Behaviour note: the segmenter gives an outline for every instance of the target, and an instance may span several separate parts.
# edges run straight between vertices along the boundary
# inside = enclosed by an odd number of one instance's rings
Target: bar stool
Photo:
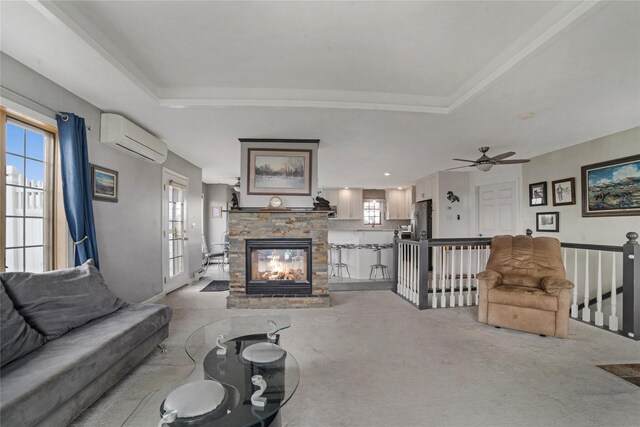
[[[348,265],[342,262],[342,248],[348,248],[354,245],[342,244],[331,244],[331,252],[336,249],[337,253],[337,262],[335,263],[332,262],[331,265],[330,276],[336,276],[337,271],[337,277],[343,277],[342,273],[342,269],[345,268],[348,276],[350,279],[350,274]],[[333,255],[330,256],[333,258]]]
[[[377,276],[378,269],[381,269],[382,279],[389,279],[390,277],[387,266],[381,263],[381,250],[391,247],[390,245],[385,245],[373,244],[368,246],[376,252],[376,264],[372,265],[371,266],[370,274],[369,279],[371,280],[376,278]]]

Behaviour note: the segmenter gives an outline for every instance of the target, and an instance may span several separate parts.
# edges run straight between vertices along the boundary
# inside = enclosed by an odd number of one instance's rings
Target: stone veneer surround
[[[229,211],[229,255],[230,291],[227,301],[227,308],[254,308],[258,309],[275,308],[317,308],[330,306],[330,298],[328,286],[327,256],[328,250],[328,212],[314,211],[265,211],[244,209],[246,210]],[[267,238],[312,238],[312,295],[246,295],[246,262],[245,239],[264,239]]]

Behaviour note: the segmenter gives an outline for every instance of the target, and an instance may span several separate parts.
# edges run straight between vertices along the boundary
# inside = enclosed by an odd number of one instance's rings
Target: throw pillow
[[[3,366],[35,350],[45,344],[45,338],[26,323],[24,319],[15,309],[13,303],[7,294],[4,286],[0,281],[0,366]]]
[[[4,282],[7,292],[11,298],[17,311],[24,317],[27,322],[49,340],[57,338],[69,331],[85,324],[90,321],[111,313],[126,305],[124,301],[116,297],[108,288],[101,274],[94,266],[92,260],[89,260],[79,267],[58,270],[42,273],[32,273],[22,272],[0,273],[0,278]]]

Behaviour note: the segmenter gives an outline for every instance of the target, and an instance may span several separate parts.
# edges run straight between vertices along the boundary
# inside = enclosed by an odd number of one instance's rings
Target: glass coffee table
[[[299,368],[296,360],[289,352],[280,350],[280,331],[290,327],[290,316],[276,314],[232,317],[203,326],[191,334],[186,341],[185,350],[194,363],[193,369],[186,378],[168,383],[160,389],[147,395],[125,422],[125,426],[159,426],[165,400],[176,388],[189,389],[185,385],[204,380],[218,381],[226,390],[225,409],[213,418],[179,418],[165,426],[210,426],[241,427],[258,425],[263,426],[279,426],[279,411],[293,395],[299,383]],[[256,402],[255,396],[260,389],[264,390],[257,399],[266,398],[266,402]],[[202,398],[202,396],[187,396],[187,400]],[[269,353],[274,348],[278,353]],[[226,347],[226,352],[219,347]]]

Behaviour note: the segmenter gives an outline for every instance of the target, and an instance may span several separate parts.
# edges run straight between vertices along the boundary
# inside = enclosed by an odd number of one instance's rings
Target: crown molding
[[[71,3],[36,0],[28,3],[55,24],[65,26],[93,49],[161,107],[174,108],[201,107],[207,106],[316,108],[409,112],[442,115],[450,114],[473,100],[526,58],[593,11],[602,4],[601,0],[576,2],[562,2],[487,64],[454,92],[447,97],[393,93],[324,90],[307,90],[264,88],[168,87],[157,87],[122,52],[81,13]]]

